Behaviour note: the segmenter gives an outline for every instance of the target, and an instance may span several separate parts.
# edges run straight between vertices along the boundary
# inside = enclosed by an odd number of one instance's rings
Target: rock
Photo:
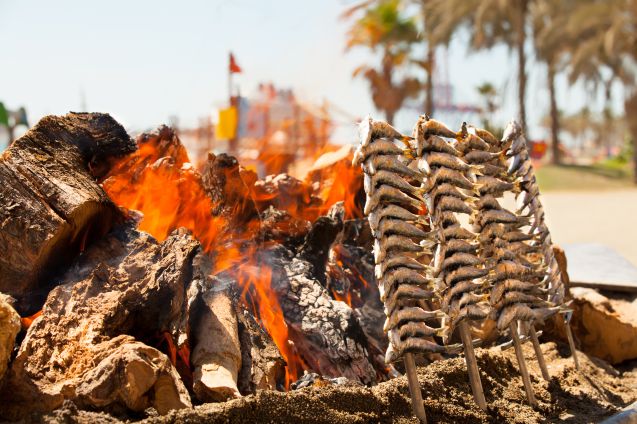
[[[10,358],[14,348],[16,337],[20,330],[21,326],[20,317],[12,306],[9,301],[10,297],[1,293],[0,294],[0,381],[1,381],[7,369]]]
[[[602,294],[593,289],[575,287],[571,287],[574,313],[571,323],[574,333],[582,351],[603,359],[613,364],[637,358],[637,297],[630,297],[623,295],[606,293]]]
[[[17,419],[31,412],[49,412],[61,406],[65,400],[71,400],[81,409],[113,411],[143,411],[150,406],[163,414],[172,409],[191,407],[190,396],[174,366],[165,354],[150,346],[159,346],[162,337],[170,337],[179,352],[188,347],[190,328],[188,317],[198,297],[199,287],[210,287],[208,261],[199,244],[188,234],[173,234],[160,244],[147,234],[138,232],[127,226],[118,229],[92,246],[69,269],[50,293],[40,316],[33,321],[7,374],[0,398],[7,401],[8,408],[0,408],[0,418]]]

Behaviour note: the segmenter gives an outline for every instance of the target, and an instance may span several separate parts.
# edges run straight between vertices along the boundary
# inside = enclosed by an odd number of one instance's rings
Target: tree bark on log
[[[284,390],[285,384],[285,362],[278,349],[271,338],[259,325],[252,314],[237,303],[236,310],[241,347],[242,363],[239,378],[238,388],[242,395],[254,394],[258,390]]]
[[[122,216],[94,179],[107,168],[110,158],[133,151],[135,146],[123,127],[107,114],[70,113],[64,116],[47,116],[4,152],[0,158],[0,249],[0,290],[16,298],[18,311],[24,315],[36,312],[47,291],[48,280],[60,266],[69,264],[86,245],[107,233]]]
[[[81,409],[99,409],[115,412],[123,410],[141,411],[151,406],[162,414],[172,409],[192,406],[185,384],[192,378],[195,393],[203,402],[227,396],[227,381],[234,381],[230,396],[237,396],[236,383],[241,363],[237,318],[234,301],[216,286],[216,282],[210,277],[211,261],[201,248],[200,244],[182,230],[175,231],[161,245],[148,235],[124,226],[116,229],[88,249],[68,270],[48,296],[41,316],[33,322],[9,371],[0,398],[8,400],[0,409],[0,417],[14,419],[31,410],[50,411],[60,406],[64,400],[70,399]],[[178,365],[180,356],[187,374],[192,364],[194,376],[179,374],[167,356],[153,346],[159,346],[165,338],[170,338],[168,353]]]
[[[353,310],[345,302],[333,300],[326,288],[325,267],[330,248],[343,226],[343,204],[336,204],[328,215],[318,219],[306,237],[304,242],[297,252],[293,252],[280,245],[259,251],[260,259],[272,269],[272,284],[277,296],[290,332],[289,336],[298,352],[311,369],[326,377],[343,377],[366,384],[376,382],[377,371],[370,344]],[[383,362],[380,356],[378,364]]]

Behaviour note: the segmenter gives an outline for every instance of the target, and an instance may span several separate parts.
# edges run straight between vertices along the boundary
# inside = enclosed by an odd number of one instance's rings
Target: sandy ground
[[[554,241],[558,244],[595,242],[605,244],[613,248],[630,261],[637,266],[637,189],[620,190],[593,192],[573,192],[551,191],[542,193],[541,197],[546,213],[547,221]]]
[[[613,414],[637,399],[637,363],[626,364],[620,369],[615,369],[603,361],[579,353],[582,372],[576,371],[564,345],[549,342],[542,345],[551,378],[549,382],[542,380],[531,344],[525,344],[524,350],[538,404],[537,408],[531,408],[527,403],[513,348],[503,352],[498,348],[477,349],[477,358],[488,407],[486,412],[479,409],[473,401],[463,358],[456,358],[437,362],[418,369],[425,405],[430,423],[486,423],[499,422],[522,423],[596,423]],[[408,386],[404,376],[372,387],[365,387],[354,385],[311,387],[288,393],[269,391],[223,403],[205,404],[189,410],[174,411],[166,416],[146,417],[145,424],[258,422],[266,423],[418,423],[411,413]],[[73,422],[91,424],[120,422],[109,415],[74,410],[68,406],[50,415],[38,418],[38,422]]]

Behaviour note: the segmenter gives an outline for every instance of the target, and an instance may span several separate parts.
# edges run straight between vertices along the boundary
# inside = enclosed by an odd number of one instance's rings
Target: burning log
[[[241,369],[239,373],[238,388],[242,395],[254,394],[258,390],[283,390],[285,386],[285,363],[279,350],[268,333],[263,330],[249,311],[237,303],[236,312],[238,323],[239,337],[241,345]]]
[[[193,390],[199,399],[206,402],[219,401],[240,397],[237,385],[242,356],[238,330],[237,318],[233,299],[224,291],[208,291],[203,294],[204,311],[196,326],[196,335],[197,343],[192,353],[191,362],[194,369],[193,382]]]
[[[365,335],[351,308],[346,303],[333,300],[325,286],[326,279],[325,266],[330,247],[342,227],[343,205],[337,204],[328,216],[319,218],[306,238],[299,251],[295,253],[279,245],[259,252],[260,261],[267,264],[272,270],[272,284],[282,309],[289,331],[289,336],[295,346],[296,350],[310,369],[326,377],[344,377],[366,384],[375,383],[377,370],[373,364],[374,359]]]
[[[111,157],[134,151],[134,145],[124,129],[107,114],[70,113],[64,116],[47,116],[22,137],[14,142],[0,157],[0,223],[0,251],[5,252],[0,257],[0,290],[17,298],[17,310],[23,314],[33,313],[39,308],[49,286],[49,279],[58,267],[70,263],[78,253],[94,240],[106,234],[121,217],[119,211],[93,179],[103,174]]]
[[[7,417],[17,417],[29,410],[50,411],[60,406],[65,399],[73,400],[79,408],[96,408],[114,411],[122,408],[139,412],[151,406],[161,413],[191,405],[190,397],[175,368],[167,356],[149,345],[157,345],[167,334],[173,347],[169,353],[175,363],[178,352],[182,362],[188,364],[188,348],[192,339],[190,332],[201,334],[201,328],[191,329],[188,316],[195,316],[196,298],[211,285],[208,275],[210,266],[198,243],[189,235],[176,233],[159,245],[148,235],[124,227],[118,229],[89,248],[75,264],[56,282],[61,284],[50,292],[41,316],[31,325],[8,374],[2,397],[8,400]],[[204,368],[209,367],[213,359],[204,357],[196,363]]]
[[[222,216],[227,218],[229,223],[234,227],[244,225],[257,217],[257,210],[253,198],[251,197],[252,187],[257,179],[256,174],[243,170],[235,157],[225,154],[216,155],[209,153],[202,172],[202,181],[204,189],[214,204],[212,212],[213,216]]]
[[[321,199],[313,195],[313,187],[310,185],[287,174],[279,174],[277,175],[267,175],[264,180],[259,180],[254,183],[255,200],[260,210],[272,206],[279,210],[283,210],[298,218],[304,217],[309,218],[310,212],[319,207],[322,203]]]

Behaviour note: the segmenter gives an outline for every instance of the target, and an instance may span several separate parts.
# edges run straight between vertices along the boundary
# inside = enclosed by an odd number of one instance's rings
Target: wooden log
[[[534,394],[533,389],[528,371],[519,337],[517,325],[517,320],[510,323],[509,328],[514,345],[520,371],[525,389],[528,401],[531,406],[536,406],[537,402]]]
[[[470,383],[475,401],[482,410],[487,410],[487,406],[479,374],[479,371],[473,347],[473,343],[468,323],[464,319],[459,325],[459,330],[464,347],[465,355],[465,360],[467,365]]]
[[[382,352],[374,348],[374,344],[370,342],[352,308],[344,302],[334,300],[324,283],[326,281],[325,268],[330,248],[342,228],[343,206],[341,202],[334,206],[327,215],[318,219],[295,253],[280,245],[274,245],[258,252],[258,260],[269,266],[272,270],[271,285],[276,295],[289,330],[289,337],[298,353],[309,368],[325,377],[343,377],[366,384],[377,382],[377,375],[384,375],[387,369]],[[242,268],[251,275],[256,275],[261,271]]]
[[[426,424],[427,422],[426,414],[420,386],[417,375],[417,371],[413,355],[412,353],[406,353],[404,356],[404,363],[409,386],[409,387],[414,415],[417,417],[421,424]]]
[[[39,309],[48,290],[46,286],[59,267],[70,263],[88,244],[106,234],[122,216],[94,179],[107,169],[110,158],[133,151],[135,146],[123,127],[107,114],[85,114],[71,113],[64,116],[47,116],[8,148],[0,157],[0,253],[0,290],[16,298],[18,312],[27,316]]]
[[[236,311],[241,349],[241,367],[238,378],[238,389],[242,395],[254,394],[258,390],[285,390],[285,362],[279,350],[268,333],[263,330],[252,314],[239,303],[236,303]]]
[[[546,381],[550,381],[550,377],[543,354],[538,338],[537,332],[536,332],[534,324],[531,323],[529,326],[529,333],[536,355],[541,372],[543,377]]]
[[[241,355],[237,319],[233,299],[224,290],[214,291],[210,290],[202,295],[202,304],[194,336],[198,342],[192,352],[190,361],[194,369],[193,378],[193,390],[199,399],[205,402],[223,401],[241,396],[237,387],[239,371],[241,367]]]
[[[66,399],[71,400],[81,409],[97,409],[109,411],[142,411],[151,406],[162,414],[176,408],[191,407],[191,400],[183,381],[168,356],[157,349],[166,334],[174,341],[174,347],[182,353],[193,342],[195,351],[198,343],[191,337],[189,319],[183,319],[201,288],[212,287],[208,276],[210,265],[199,244],[190,235],[175,233],[160,244],[147,234],[138,232],[127,226],[115,230],[88,249],[56,282],[60,284],[50,292],[41,315],[33,321],[9,370],[0,397],[9,406],[0,409],[0,418],[15,420],[33,412],[48,412],[60,407]],[[175,351],[171,351],[169,356],[175,357]]]

